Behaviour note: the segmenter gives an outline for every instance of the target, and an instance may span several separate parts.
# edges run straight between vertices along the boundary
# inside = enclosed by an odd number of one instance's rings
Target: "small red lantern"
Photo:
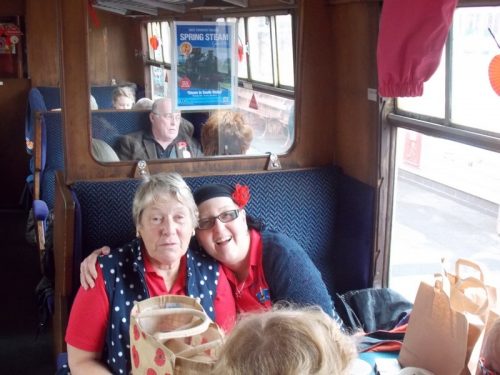
[[[149,39],[150,46],[154,49],[152,50],[157,50],[157,49],[159,46],[159,42],[158,38],[154,35]]]
[[[495,55],[497,56],[494,56],[489,65],[489,78],[491,85],[493,89],[496,93],[498,95],[500,95],[500,55]]]

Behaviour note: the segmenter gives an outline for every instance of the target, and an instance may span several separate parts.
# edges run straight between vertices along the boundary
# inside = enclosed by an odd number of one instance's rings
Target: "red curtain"
[[[438,67],[441,55],[452,19],[458,0],[384,0],[380,23],[377,51],[377,61],[379,85],[379,95],[385,97],[421,96],[423,92],[423,83],[429,79]]]

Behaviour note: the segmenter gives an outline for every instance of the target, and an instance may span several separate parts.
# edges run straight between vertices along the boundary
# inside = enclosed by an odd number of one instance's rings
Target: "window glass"
[[[159,98],[168,96],[168,82],[167,69],[153,65],[150,65],[151,80],[152,98],[154,100]]]
[[[293,110],[294,100],[241,87],[239,87],[237,95],[237,106],[240,112],[245,117],[252,127],[254,131],[254,139],[252,145],[253,149],[261,153],[271,152],[278,153],[283,153],[287,151],[291,145],[293,138],[294,119],[292,114]]]
[[[489,30],[495,35],[500,42],[500,7],[475,7],[473,8],[460,8],[456,10],[453,21],[452,70],[452,122],[463,125],[500,133],[500,99],[491,86],[488,74],[488,68],[493,56],[500,54],[500,50]]]
[[[237,63],[238,71],[238,78],[248,79],[247,51],[247,44],[245,32],[245,22],[243,18],[238,19],[238,64]]]
[[[250,69],[250,76],[252,80],[260,81],[266,83],[273,84],[273,64],[271,38],[271,30],[269,17],[250,17],[248,20],[248,46]]]
[[[281,85],[293,87],[294,85],[293,47],[292,36],[292,22],[290,15],[282,15],[280,16],[276,16],[276,24],[277,46],[278,53],[277,56],[278,63],[279,83]]]
[[[390,248],[389,285],[413,301],[421,279],[433,283],[433,273],[441,271],[441,258],[445,259],[445,266],[449,267],[459,258],[466,258],[478,263],[485,270],[488,283],[500,285],[500,153],[466,145],[485,133],[500,140],[500,98],[494,91],[489,80],[489,65],[493,58],[500,53],[496,40],[500,41],[500,7],[458,7],[454,15],[451,36],[446,43],[451,56],[448,61],[443,54],[438,70],[424,86],[424,95],[419,98],[397,98],[397,108],[419,115],[424,115],[424,119],[432,123],[436,117],[443,120],[440,127],[433,128],[434,138],[418,132],[419,124],[407,122],[415,131],[398,128],[392,222]],[[467,132],[460,132],[463,143],[443,139],[451,134],[444,128],[457,125],[466,126]],[[449,105],[450,113],[445,112],[445,103]]]
[[[237,54],[238,64],[238,78],[242,79],[236,92],[237,98],[233,111],[240,113],[253,130],[253,139],[247,154],[284,153],[291,147],[294,137],[294,100],[291,94],[294,86],[292,15],[277,15],[264,17],[238,17],[218,18],[216,22],[233,22],[237,24],[238,44]],[[171,35],[171,24],[166,21],[161,22],[150,22],[146,24],[148,43],[148,58],[146,62],[150,73],[151,91],[152,100],[168,95],[172,54]],[[219,111],[215,110],[210,112],[192,111],[183,113],[183,117],[194,124],[194,137],[201,142],[201,128],[210,115]],[[260,91],[253,83],[271,88],[266,93]],[[152,37],[156,37],[159,46],[155,49],[150,41]],[[274,92],[272,88],[280,88],[286,91]],[[222,65],[218,69],[225,69]]]
[[[163,56],[163,61],[168,64],[172,63],[171,62],[171,53],[172,55],[171,46],[171,40],[170,27],[168,22],[161,22],[161,42],[160,40]]]
[[[419,97],[409,97],[397,98],[397,107],[403,110],[415,113],[429,116],[444,119],[445,115],[445,69],[446,61],[445,52],[443,51],[438,69],[428,81],[424,83],[423,96]]]
[[[486,272],[486,281],[500,286],[500,172],[500,154],[482,149],[442,139],[426,136],[420,133],[400,128],[397,133],[396,179],[395,183],[389,285],[410,300],[414,300],[420,281],[425,280],[433,284],[433,273],[441,271],[440,262],[443,257],[449,271],[455,271],[451,267],[457,258],[466,258],[480,264]]]

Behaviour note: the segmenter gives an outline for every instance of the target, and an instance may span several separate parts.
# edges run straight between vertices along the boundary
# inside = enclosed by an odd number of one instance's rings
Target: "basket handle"
[[[187,337],[200,334],[206,331],[209,327],[211,320],[205,312],[191,308],[167,308],[163,309],[152,309],[139,312],[136,317],[139,324],[140,324],[139,320],[144,318],[173,315],[184,314],[188,314],[200,318],[199,324],[188,328],[182,327],[179,329],[168,332],[158,332],[153,334],[154,338],[160,341],[166,341],[170,339]]]

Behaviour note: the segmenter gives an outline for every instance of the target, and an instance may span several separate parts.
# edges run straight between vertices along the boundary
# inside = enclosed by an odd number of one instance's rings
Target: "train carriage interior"
[[[131,215],[132,200],[142,175],[177,171],[192,190],[206,183],[247,184],[253,194],[247,212],[264,220],[266,226],[296,240],[315,264],[341,317],[353,325],[352,310],[360,317],[373,312],[368,306],[344,307],[359,292],[390,291],[412,305],[422,282],[433,284],[437,273],[453,271],[457,260],[464,259],[478,265],[481,282],[500,290],[500,0],[488,0],[182,0],[2,0],[0,12],[0,174],[5,177],[0,196],[0,232],[4,240],[1,279],[8,293],[2,311],[0,374],[54,374],[66,357],[65,332],[72,303],[79,286],[79,263],[90,251],[105,245],[116,247],[136,237]],[[177,140],[166,149],[156,141],[145,157],[125,156],[125,141],[139,133],[154,138],[154,121],[179,121]],[[221,128],[230,115],[242,122],[246,132],[235,144]],[[117,110],[117,89],[123,89],[144,106]],[[159,114],[151,106],[155,99],[170,98],[173,113]],[[397,359],[404,341],[401,336],[398,345],[387,358]],[[495,299],[489,295],[487,309],[498,311]],[[466,277],[478,278],[475,267]],[[218,130],[208,132],[216,118]]]

